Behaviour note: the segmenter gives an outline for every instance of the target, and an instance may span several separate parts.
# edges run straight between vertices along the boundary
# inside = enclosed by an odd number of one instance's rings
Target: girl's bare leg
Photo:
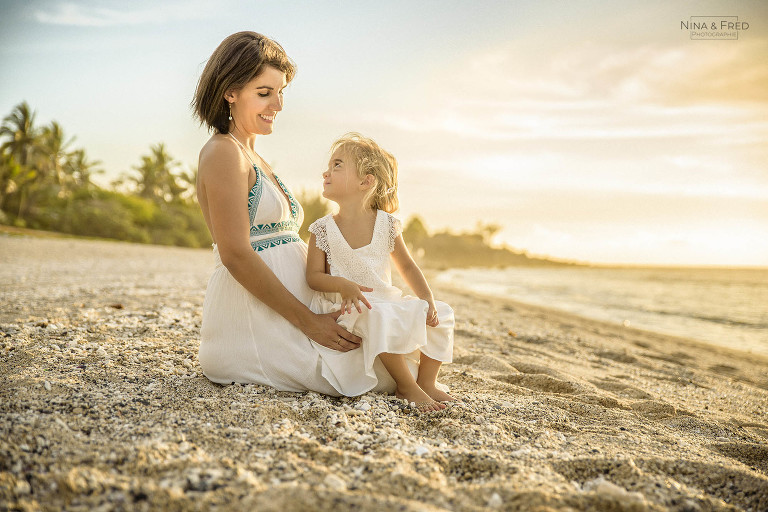
[[[397,385],[396,396],[399,398],[404,398],[410,402],[416,403],[418,409],[423,412],[432,411],[436,411],[444,409],[445,405],[435,401],[417,383],[406,364],[404,355],[400,354],[382,353],[378,356],[391,376],[395,381]]]
[[[441,366],[442,362],[429,357],[422,352],[420,356],[420,360],[418,376],[416,381],[420,388],[430,396],[434,400],[441,402],[457,400],[447,393],[436,388],[435,386],[438,373]]]

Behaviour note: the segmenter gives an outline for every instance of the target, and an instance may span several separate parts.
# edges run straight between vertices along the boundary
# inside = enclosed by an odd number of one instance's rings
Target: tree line
[[[525,251],[502,247],[494,246],[493,238],[502,228],[499,224],[478,222],[474,230],[457,233],[446,230],[430,233],[422,219],[413,215],[406,223],[403,230],[403,238],[421,264],[429,268],[438,269],[477,267],[542,266],[552,266],[573,265],[570,263],[532,256]]]
[[[78,235],[110,238],[135,242],[200,247],[211,244],[210,237],[196,201],[195,188],[196,174],[194,170],[184,170],[179,162],[171,157],[162,143],[154,144],[131,170],[124,173],[108,187],[98,186],[92,179],[102,173],[101,162],[89,158],[84,149],[73,147],[74,138],[67,137],[61,125],[55,121],[40,127],[35,122],[36,114],[26,102],[16,105],[0,126],[0,224],[54,231]]]

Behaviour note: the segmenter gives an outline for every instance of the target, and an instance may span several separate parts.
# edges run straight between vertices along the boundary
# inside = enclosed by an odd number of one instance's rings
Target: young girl
[[[342,310],[338,323],[364,339],[361,349],[343,353],[315,345],[323,353],[321,373],[344,395],[355,396],[371,390],[392,392],[416,405],[421,412],[445,409],[444,402],[454,400],[436,380],[441,363],[452,362],[454,313],[446,303],[436,301],[421,271],[411,257],[401,235],[401,222],[389,214],[398,208],[396,159],[372,140],[351,132],[335,142],[327,170],[323,174],[323,196],[339,205],[339,213],[320,218],[311,225],[307,265],[307,281],[310,287],[325,294],[317,294],[309,306],[316,314]],[[391,284],[390,257],[404,280],[419,297],[403,296],[402,292]]]

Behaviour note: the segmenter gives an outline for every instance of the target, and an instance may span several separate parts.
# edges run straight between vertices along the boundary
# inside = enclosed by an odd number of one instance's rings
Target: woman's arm
[[[201,153],[199,169],[202,184],[205,188],[209,216],[212,228],[212,234],[216,242],[222,262],[232,275],[244,288],[303,332],[310,338],[327,347],[345,351],[358,347],[361,339],[346,331],[327,315],[315,315],[291,293],[287,290],[271,270],[251,247],[248,235],[250,231],[247,199],[250,165],[244,162],[239,149],[226,141],[211,141],[211,146]],[[342,337],[346,342],[336,343]]]
[[[402,235],[398,234],[395,240],[394,249],[391,254],[392,259],[398,272],[406,283],[420,299],[427,301],[429,305],[429,309],[427,315],[427,324],[433,327],[438,325],[438,321],[433,294],[422,272],[411,256],[403,239]]]
[[[371,292],[372,288],[362,286],[342,277],[329,275],[326,271],[326,253],[317,247],[315,234],[311,232],[308,247],[306,277],[308,285],[316,291],[338,293],[342,295],[342,302],[341,309],[342,313],[349,313],[354,305],[358,312],[362,312],[359,302],[363,302],[371,310],[371,305],[361,291]]]

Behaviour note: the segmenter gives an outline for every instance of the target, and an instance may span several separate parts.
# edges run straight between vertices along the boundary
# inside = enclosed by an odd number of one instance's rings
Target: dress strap
[[[247,151],[244,145],[230,132],[228,132],[228,136],[229,134],[235,142],[239,145],[244,154],[250,162],[252,166],[257,168],[258,167],[253,161]]]

